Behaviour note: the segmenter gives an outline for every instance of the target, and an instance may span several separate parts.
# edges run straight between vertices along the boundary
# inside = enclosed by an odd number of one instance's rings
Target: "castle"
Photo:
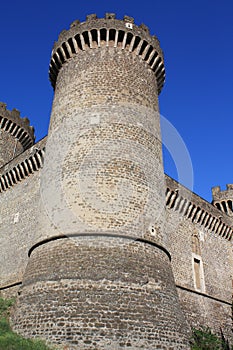
[[[121,20],[115,19],[115,14],[108,13],[101,19],[89,14],[85,22],[74,21],[68,30],[62,31],[52,51],[50,67],[50,79],[55,91],[48,136],[34,144],[34,131],[27,118],[22,118],[17,110],[8,111],[5,103],[0,103],[0,155],[1,239],[0,296],[17,298],[12,320],[13,329],[27,337],[39,337],[70,349],[189,349],[190,327],[208,326],[219,334],[221,330],[229,340],[232,336],[231,306],[232,302],[232,283],[233,185],[228,185],[225,191],[214,187],[212,204],[207,202],[168,176],[164,175],[162,156],[158,99],[165,77],[163,55],[158,39],[151,35],[145,25],[136,26],[133,18],[126,16]]]

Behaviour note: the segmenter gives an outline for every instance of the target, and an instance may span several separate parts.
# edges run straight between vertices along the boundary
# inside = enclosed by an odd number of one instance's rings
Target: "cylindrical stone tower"
[[[41,191],[43,204],[54,228],[53,233],[45,232],[44,239],[31,248],[29,261],[22,287],[14,320],[16,329],[25,335],[44,337],[53,342],[68,344],[68,349],[188,349],[188,330],[180,308],[170,263],[170,256],[166,248],[166,233],[164,229],[164,196],[165,192],[158,104],[158,95],[164,83],[163,55],[156,37],[150,35],[146,25],[137,26],[131,17],[125,16],[123,20],[116,20],[114,14],[106,14],[105,19],[97,19],[95,15],[88,16],[86,22],[75,21],[69,30],[62,32],[53,49],[50,68],[50,78],[55,91],[44,169],[41,175]]]
[[[28,118],[21,118],[18,110],[14,109],[10,111],[6,109],[6,104],[1,102],[0,103],[0,168],[5,164],[9,162],[19,154],[31,146],[34,142],[34,130],[32,126],[30,126]]]

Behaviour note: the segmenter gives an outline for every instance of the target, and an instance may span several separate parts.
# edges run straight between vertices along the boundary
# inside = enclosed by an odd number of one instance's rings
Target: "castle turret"
[[[6,109],[6,104],[1,102],[0,103],[0,167],[7,163],[19,154],[31,146],[34,142],[34,131],[33,127],[29,125],[29,120],[26,118],[21,118],[18,110],[14,109],[10,111]]]
[[[42,200],[52,224],[57,231],[46,232],[46,238],[31,248],[29,261],[24,278],[15,316],[15,329],[27,336],[39,336],[55,343],[65,343],[73,349],[156,349],[188,349],[187,335],[188,330],[180,308],[167,248],[164,227],[165,192],[160,131],[158,96],[164,81],[163,55],[157,38],[150,35],[147,26],[135,26],[133,18],[125,16],[123,20],[117,20],[114,14],[106,14],[105,19],[99,19],[94,15],[88,16],[86,22],[74,21],[69,30],[61,33],[53,48],[50,69],[50,79],[55,91],[44,168],[41,177]]]
[[[222,192],[219,186],[217,186],[212,188],[212,194],[213,202],[212,200],[213,205],[223,212],[230,216],[233,216],[233,184],[227,184],[226,186],[226,190],[222,190]]]

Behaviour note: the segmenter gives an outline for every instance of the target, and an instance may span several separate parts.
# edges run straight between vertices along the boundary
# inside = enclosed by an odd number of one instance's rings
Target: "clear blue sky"
[[[115,12],[120,20],[126,14],[135,18],[136,24],[144,23],[149,26],[151,33],[158,36],[165,56],[166,82],[160,97],[160,113],[173,124],[182,137],[190,153],[194,174],[194,192],[211,201],[211,187],[217,185],[224,188],[226,183],[233,183],[233,149],[232,145],[233,133],[233,0],[177,0],[111,1],[95,0],[37,1],[1,1],[0,40],[1,44],[0,67],[0,101],[6,102],[9,109],[18,108],[23,116],[28,116],[36,131],[37,141],[47,134],[53,91],[48,80],[48,67],[53,44],[61,30],[68,29],[71,22],[76,19],[85,20],[86,14],[97,13],[98,17],[103,17],[105,12]],[[176,170],[168,154],[165,154],[165,171],[171,176],[176,178]]]

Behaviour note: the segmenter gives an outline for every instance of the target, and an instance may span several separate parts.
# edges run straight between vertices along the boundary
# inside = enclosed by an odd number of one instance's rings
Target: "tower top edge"
[[[30,145],[34,143],[35,138],[34,131],[34,127],[30,125],[30,120],[26,117],[21,117],[20,112],[20,111],[14,108],[11,111],[7,109],[7,104],[3,102],[0,102],[0,111],[1,123],[0,128],[4,128],[5,123],[2,121],[6,120],[11,122],[12,124],[13,125],[6,129],[6,131],[13,132],[12,130],[14,130],[13,124],[14,124],[24,131],[28,136],[30,140]]]
[[[220,186],[216,186],[212,188],[212,193],[213,201],[215,201],[227,199],[233,199],[233,184],[228,184],[227,183],[226,188],[227,189],[221,190]]]
[[[54,89],[55,87],[58,74],[63,64],[81,52],[91,49],[100,49],[104,47],[111,48],[118,50],[125,50],[131,52],[142,58],[156,75],[158,94],[159,94],[164,84],[165,78],[165,73],[163,52],[158,39],[155,35],[151,35],[147,26],[143,24],[138,26],[134,22],[134,18],[126,15],[122,20],[116,19],[115,13],[106,13],[104,18],[97,18],[97,14],[91,14],[86,17],[86,21],[82,22],[78,20],[73,21],[68,30],[63,30],[54,44],[51,57],[49,72],[49,78]]]
[[[135,24],[134,18],[127,15],[124,16],[123,19],[117,19],[115,13],[105,13],[104,18],[98,18],[96,14],[87,15],[85,21],[76,20],[71,23],[68,30],[65,29],[60,32],[58,39],[54,44],[53,51],[54,51],[71,37],[77,34],[81,33],[85,31],[90,31],[94,29],[100,29],[104,28],[109,29],[123,30],[128,31],[133,33],[131,34],[137,35],[143,39],[147,40],[151,44],[156,47],[160,55],[163,59],[163,53],[160,47],[160,43],[156,35],[151,35],[148,27],[143,23],[139,25]]]

